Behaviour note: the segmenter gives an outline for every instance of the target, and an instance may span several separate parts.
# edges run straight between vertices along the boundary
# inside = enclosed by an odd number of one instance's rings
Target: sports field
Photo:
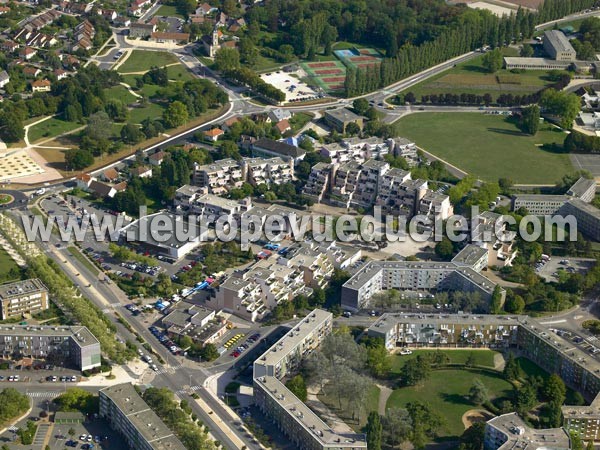
[[[346,48],[348,49],[335,50],[334,53],[347,67],[357,69],[365,69],[374,66],[378,66],[381,62],[381,56],[377,50],[370,48]]]
[[[404,117],[395,122],[398,135],[414,140],[418,146],[457,167],[485,181],[495,181],[504,177],[520,184],[553,184],[564,175],[574,171],[568,154],[562,152],[562,144],[566,135],[562,131],[543,124],[536,136],[530,136],[522,133],[511,120],[505,116],[476,113],[416,113]]]
[[[117,71],[120,73],[145,72],[149,70],[153,66],[162,67],[166,65],[178,62],[177,56],[167,52],[161,52],[141,50],[134,50],[122,65],[118,67]]]
[[[346,73],[346,68],[340,61],[324,61],[322,62],[310,62],[302,63],[301,66],[307,74],[306,80],[307,84],[316,86],[325,91],[326,92],[332,92],[344,90],[344,84]]]

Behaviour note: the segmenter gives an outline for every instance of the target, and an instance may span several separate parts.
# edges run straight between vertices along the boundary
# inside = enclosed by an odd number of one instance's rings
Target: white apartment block
[[[216,221],[219,217],[224,216],[231,218],[239,216],[253,206],[250,198],[239,200],[230,200],[213,194],[201,193],[194,189],[203,189],[192,186],[185,185],[176,191],[174,203],[179,210],[183,210],[187,213],[196,215],[210,222]]]
[[[314,288],[324,288],[331,277],[335,267],[345,267],[352,261],[356,261],[360,256],[360,252],[353,252],[344,247],[338,248],[332,245],[327,249],[318,247],[314,248],[307,244],[303,243],[295,246],[284,256],[275,254],[268,258],[259,260],[244,272],[235,273],[218,286],[207,301],[207,306],[216,310],[224,310],[250,321],[260,321],[276,306],[284,302],[290,301],[300,294],[311,296]]]
[[[255,186],[262,184],[279,184],[288,183],[294,181],[294,166],[292,160],[279,157],[267,158],[269,159],[257,158],[244,158],[241,165],[244,169],[244,178],[251,184]]]
[[[333,168],[334,166],[331,164],[321,162],[312,167],[310,175],[302,191],[303,195],[318,203],[322,201],[325,194],[329,191]]]
[[[352,206],[359,207],[369,208],[374,205],[378,194],[383,175],[391,169],[387,162],[375,160],[368,160],[362,165],[362,169],[358,181],[358,188],[353,197],[351,204]]]
[[[220,195],[224,194],[233,188],[238,188],[242,186],[244,182],[243,172],[239,163],[232,159],[225,159],[205,165],[195,165],[192,177],[193,184],[199,186],[208,188],[209,192],[216,195]]]
[[[302,450],[359,450],[368,448],[364,434],[342,433],[334,430],[324,422],[286,387],[283,381],[296,372],[303,358],[317,349],[326,336],[331,333],[333,317],[331,313],[316,308],[282,338],[255,361],[253,368],[254,399],[256,404],[264,414],[271,418],[288,438],[295,448]]]
[[[468,245],[450,262],[410,261],[372,261],[366,264],[347,281],[342,287],[342,307],[354,311],[367,307],[372,296],[383,290],[390,289],[408,290],[414,292],[462,291],[467,292],[477,292],[486,300],[490,299],[497,285],[479,273],[487,258],[487,250],[473,245]]]
[[[512,207],[513,211],[523,208],[527,209],[529,214],[538,215],[550,215],[557,214],[562,207],[571,199],[578,199],[589,204],[596,195],[596,184],[594,180],[589,180],[582,177],[577,180],[567,191],[564,195],[525,194],[514,196],[512,200]]]
[[[334,171],[332,178],[330,200],[334,205],[349,208],[354,195],[357,189],[362,167],[360,163],[355,161],[351,161],[339,165]]]

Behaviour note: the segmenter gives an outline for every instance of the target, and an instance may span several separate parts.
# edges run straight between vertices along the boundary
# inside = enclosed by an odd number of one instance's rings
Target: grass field
[[[506,177],[519,184],[553,184],[564,175],[574,171],[568,155],[560,152],[560,148],[565,137],[564,133],[545,124],[535,136],[525,135],[505,116],[470,113],[419,113],[407,116],[395,122],[399,135],[414,140],[418,146],[463,170],[486,181],[496,181],[500,178]],[[541,148],[541,144],[557,144],[559,148]]]
[[[473,355],[475,361],[475,365],[493,368],[494,366],[494,356],[498,353],[491,350],[466,350],[458,349],[456,350],[438,350],[443,354],[447,355],[451,364],[465,364],[470,355]],[[406,362],[410,359],[416,358],[419,355],[435,354],[437,350],[414,350],[411,356],[396,354],[392,356],[391,377],[396,377],[400,372],[400,370]]]
[[[450,370],[436,370],[432,372],[430,377],[426,382],[419,386],[404,387],[395,390],[388,399],[386,408],[403,408],[408,403],[416,401],[426,402],[432,406],[434,410],[441,414],[446,419],[446,426],[438,432],[440,437],[459,437],[464,430],[461,418],[466,411],[476,408],[466,397],[472,384],[474,378],[479,378],[488,389],[491,398],[509,397],[512,393],[513,386],[499,376],[486,373],[475,373],[470,371],[448,369]]]
[[[137,98],[129,92],[129,90],[123,86],[118,85],[112,87],[105,90],[107,97],[105,98],[113,99],[111,98],[117,99],[127,105],[136,102]]]
[[[547,77],[547,71],[533,70],[518,74],[503,69],[494,74],[489,73],[482,65],[483,55],[468,61],[459,64],[454,67],[403,91],[404,94],[412,92],[419,102],[422,95],[441,94],[449,93],[454,94],[469,94],[482,95],[488,92],[494,100],[499,94],[510,93],[514,95],[520,95],[533,93],[552,83]],[[507,48],[502,50],[505,56],[518,56],[517,49]]]
[[[7,275],[11,269],[18,269],[17,265],[14,261],[4,249],[0,247],[0,280],[6,280]]]
[[[342,407],[340,410],[337,398],[324,395],[318,395],[319,399],[341,419],[356,431],[359,432],[366,423],[367,415],[372,411],[378,411],[378,408],[380,391],[379,387],[374,385],[369,388],[369,390],[365,408],[361,413],[359,424],[356,420],[352,421],[352,416],[346,404],[342,403]]]
[[[136,123],[141,123],[144,119],[148,118],[153,119],[158,119],[162,117],[163,108],[159,105],[155,103],[149,102],[147,106],[139,108],[137,107],[130,110],[129,118],[129,122]]]
[[[134,50],[124,63],[116,70],[120,73],[137,72],[146,72],[153,66],[157,66],[162,67],[166,65],[174,63],[178,61],[176,56],[167,52],[160,52],[140,50]]]
[[[175,17],[183,19],[183,15],[180,14],[175,6],[169,5],[162,5],[158,10],[155,15],[160,16]]]
[[[29,128],[28,136],[31,143],[44,139],[54,137],[66,132],[68,132],[82,126],[80,123],[64,121],[55,117],[53,117]]]

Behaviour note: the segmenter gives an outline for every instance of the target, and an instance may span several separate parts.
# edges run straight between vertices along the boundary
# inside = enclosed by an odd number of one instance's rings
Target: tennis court
[[[379,52],[372,48],[353,48],[349,49],[335,50],[334,54],[341,60],[343,64],[350,68],[359,69],[366,69],[367,67],[378,66],[381,62],[381,56]]]
[[[300,64],[306,73],[306,79],[307,83],[329,93],[343,90],[346,73],[346,68],[340,61],[327,61],[323,62],[309,62]]]

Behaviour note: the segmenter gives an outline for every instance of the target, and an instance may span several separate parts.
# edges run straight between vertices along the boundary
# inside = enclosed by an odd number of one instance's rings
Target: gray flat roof
[[[528,201],[528,202],[532,201],[555,202],[566,202],[569,198],[564,195],[555,195],[533,194],[519,194],[514,197],[514,201]]]
[[[131,383],[125,383],[108,387],[100,390],[100,392],[110,398],[117,408],[123,413],[146,440],[156,449],[186,450],[184,446],[176,437],[173,433],[147,404],[137,392]]]
[[[593,187],[595,190],[596,182],[592,179],[588,179],[581,177],[571,186],[567,192],[567,195],[571,195],[573,196],[580,197],[590,189]]]
[[[197,241],[200,236],[201,228],[199,224],[186,220],[182,216],[164,212],[160,212],[142,217],[127,225],[120,230],[121,235],[126,236],[128,240],[134,240],[159,247],[166,248],[178,248],[182,247],[190,242]],[[189,231],[190,240],[181,240],[177,237],[186,237]],[[160,231],[156,226],[160,224]]]
[[[358,120],[362,118],[362,117],[358,115],[346,108],[341,107],[343,108],[339,108],[325,111],[325,114],[330,116],[342,122],[350,122]]]
[[[499,447],[499,450],[520,448],[527,449],[539,449],[566,450],[570,448],[570,439],[568,434],[563,428],[541,429],[534,429],[530,427],[515,413],[508,413],[494,418],[488,421],[487,424],[503,432],[506,436],[507,440],[503,445]]]
[[[87,327],[81,326],[59,326],[29,325],[0,325],[0,336],[51,336],[73,337],[78,344],[83,347],[85,346],[99,343],[95,336],[89,331]]]
[[[31,279],[7,283],[0,285],[0,299],[4,299],[11,298],[38,292],[43,291],[47,292],[47,288],[39,279],[35,278],[36,279]]]
[[[574,49],[568,38],[564,34],[564,33],[558,30],[549,30],[544,32],[544,40],[547,40],[557,52],[571,52],[575,53]]]
[[[540,58],[512,57],[505,57],[504,60],[507,65],[522,65],[534,67],[543,66],[554,66],[567,67],[576,62],[574,61],[559,61],[551,59],[544,58]]]
[[[596,218],[600,218],[600,210],[594,206],[578,198],[576,198],[566,202],[570,205]]]
[[[469,244],[459,251],[459,252],[451,261],[462,264],[466,264],[471,266],[481,259],[485,255],[487,255],[488,251],[487,249],[473,244]]]

